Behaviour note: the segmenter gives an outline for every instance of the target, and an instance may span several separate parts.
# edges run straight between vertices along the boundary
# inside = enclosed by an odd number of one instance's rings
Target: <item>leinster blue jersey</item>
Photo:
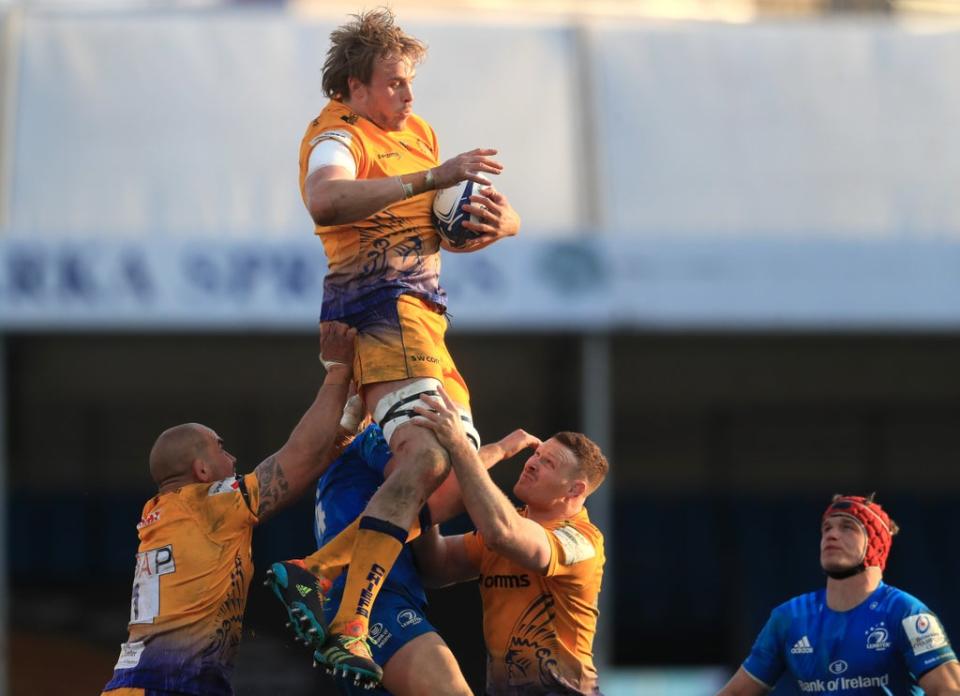
[[[919,600],[907,593],[881,582],[877,589],[862,603],[849,611],[839,612],[826,607],[826,589],[796,597],[774,609],[743,666],[752,677],[772,688],[785,671],[796,692],[852,695],[885,694],[900,696],[907,694],[923,694],[917,682],[925,673],[956,658],[943,628],[935,615]]]
[[[384,481],[384,469],[392,454],[379,426],[373,424],[358,435],[353,441],[330,466],[318,482],[315,500],[315,534],[319,548],[324,545],[361,515],[372,496]],[[384,587],[405,593],[422,605],[426,605],[426,597],[414,563],[412,549],[405,545],[384,583]],[[332,596],[338,599],[342,593],[346,573],[342,573],[334,582]]]

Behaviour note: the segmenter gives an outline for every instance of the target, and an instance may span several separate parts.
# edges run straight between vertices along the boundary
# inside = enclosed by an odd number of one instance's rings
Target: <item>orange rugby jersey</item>
[[[321,317],[325,320],[341,319],[361,313],[387,300],[409,293],[445,307],[445,293],[439,286],[440,259],[439,237],[432,224],[431,215],[434,192],[430,191],[395,203],[362,221],[330,227],[316,226],[316,233],[323,242],[328,264]],[[426,170],[439,164],[439,150],[435,133],[428,122],[412,114],[401,131],[385,131],[338,101],[331,101],[308,127],[300,147],[300,187],[303,195],[310,153],[324,139],[336,140],[350,149],[356,164],[357,180],[389,177]]]
[[[585,508],[571,519],[563,519],[544,525],[552,550],[550,562],[545,574],[541,576],[487,549],[478,533],[466,535],[464,539],[467,556],[480,567],[479,585],[483,604],[484,636],[488,654],[487,693],[497,696],[534,693],[598,694],[597,674],[591,657],[598,613],[597,604],[605,558],[602,534],[590,521]]]
[[[226,696],[233,693],[229,682],[233,659],[241,637],[242,621],[252,572],[251,537],[259,502],[259,484],[254,473],[209,484],[192,484],[152,498],[145,506],[138,527],[139,544],[132,594],[128,641],[121,646],[121,654],[106,690],[124,687],[152,689],[207,696]]]

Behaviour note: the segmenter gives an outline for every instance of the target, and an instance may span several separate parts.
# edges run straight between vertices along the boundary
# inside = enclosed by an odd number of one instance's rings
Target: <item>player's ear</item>
[[[358,98],[363,98],[366,85],[359,79],[353,76],[349,76],[347,80],[350,97],[351,100]]]
[[[193,460],[192,465],[192,470],[196,481],[204,483],[212,481],[210,471],[204,459],[198,457]]]
[[[569,497],[574,498],[579,497],[586,494],[587,490],[587,483],[581,479],[576,479],[571,482],[569,489]]]

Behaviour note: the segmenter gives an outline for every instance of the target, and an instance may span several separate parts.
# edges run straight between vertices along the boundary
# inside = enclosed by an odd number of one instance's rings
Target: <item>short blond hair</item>
[[[365,85],[370,83],[377,58],[397,57],[405,59],[415,66],[426,56],[427,48],[423,42],[407,34],[396,24],[394,14],[387,7],[374,10],[353,15],[354,20],[337,28],[330,35],[331,44],[323,67],[322,86],[324,94],[331,99],[343,100],[350,97],[349,78],[354,77]]]

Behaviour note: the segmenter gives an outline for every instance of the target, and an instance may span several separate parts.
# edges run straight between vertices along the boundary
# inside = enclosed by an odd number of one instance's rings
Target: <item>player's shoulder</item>
[[[427,139],[431,141],[435,141],[436,137],[434,130],[430,124],[425,119],[414,113],[409,116],[406,123],[405,129],[410,131],[419,137]]]
[[[177,496],[180,502],[188,506],[200,506],[208,504],[216,505],[235,496],[248,497],[250,484],[256,484],[256,478],[254,474],[248,474],[245,476],[233,475],[218,481],[189,484],[179,489]]]
[[[917,597],[897,587],[881,583],[873,600],[877,605],[877,609],[892,615],[905,617],[915,614],[929,612],[927,605]]]
[[[795,596],[776,606],[772,612],[773,616],[782,616],[790,618],[796,618],[818,614],[822,613],[826,600],[824,588]]]
[[[563,553],[565,566],[586,560],[603,557],[603,536],[601,531],[590,521],[585,509],[575,516],[544,525],[547,532],[555,538]]]
[[[304,136],[304,144],[312,148],[322,140],[327,139],[337,140],[348,147],[363,140],[363,131],[360,117],[340,102],[330,101],[316,118],[309,123]]]

